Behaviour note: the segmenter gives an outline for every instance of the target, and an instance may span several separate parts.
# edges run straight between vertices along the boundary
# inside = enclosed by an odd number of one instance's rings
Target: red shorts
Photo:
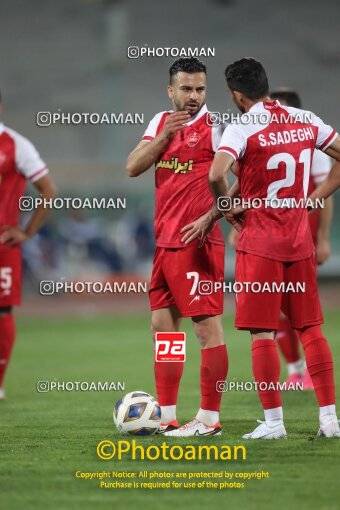
[[[155,253],[149,294],[151,310],[155,310],[175,305],[183,317],[190,317],[204,315],[219,315],[223,313],[223,290],[207,295],[200,295],[200,282],[204,281],[219,282],[224,282],[224,257],[225,249],[223,245],[214,244],[206,242],[202,248],[198,248],[198,242],[194,242],[184,248],[165,248],[157,247]]]
[[[314,255],[306,259],[294,262],[282,262],[242,252],[237,252],[235,278],[237,282],[259,282],[262,286],[266,281],[270,286],[274,281],[278,286],[283,281],[285,289],[290,282],[297,290],[297,282],[304,284],[304,290],[283,292],[279,290],[275,292],[256,292],[250,291],[245,291],[243,286],[242,291],[236,295],[236,311],[235,326],[239,329],[265,329],[278,330],[279,326],[280,310],[287,316],[293,328],[300,329],[306,326],[318,325],[324,323],[319,299],[316,270],[316,264]]]
[[[5,307],[17,305],[21,304],[22,271],[22,264],[21,247],[15,247],[7,250],[0,251],[0,307]]]

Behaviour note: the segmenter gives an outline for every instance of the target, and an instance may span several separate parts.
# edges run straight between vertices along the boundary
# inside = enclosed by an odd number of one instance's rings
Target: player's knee
[[[155,336],[156,333],[159,332],[158,325],[155,321],[152,321],[151,324],[150,330],[153,336]]]
[[[216,321],[212,322],[202,321],[193,321],[195,332],[200,344],[201,348],[211,348],[216,347],[225,343],[223,334],[222,325]]]
[[[276,332],[272,330],[271,330],[251,329],[250,332],[252,340],[252,341],[261,340],[275,340],[275,336]]]
[[[4,317],[12,313],[12,307],[10,306],[6,306],[8,307],[0,307],[0,317]]]
[[[175,326],[170,324],[166,324],[162,321],[157,319],[152,319],[151,324],[151,332],[154,337],[156,333],[161,332],[175,331],[176,330]]]
[[[194,323],[194,325],[195,333],[202,347],[204,347],[206,344],[208,339],[207,328],[203,325],[199,323]]]

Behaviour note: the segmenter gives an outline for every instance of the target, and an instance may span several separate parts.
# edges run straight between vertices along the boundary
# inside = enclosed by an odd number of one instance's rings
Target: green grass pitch
[[[257,418],[263,419],[257,396],[254,392],[229,392],[224,395],[222,409],[223,437],[204,439],[204,444],[247,444],[247,460],[243,462],[202,461],[198,462],[103,461],[96,456],[96,444],[103,439],[116,440],[120,437],[113,427],[112,409],[121,392],[63,392],[37,393],[35,385],[38,380],[81,381],[125,381],[125,392],[139,389],[154,393],[152,365],[152,346],[149,336],[149,319],[147,315],[94,318],[19,319],[18,324],[18,338],[6,383],[8,399],[0,404],[0,507],[9,510],[37,508],[45,509],[156,508],[196,508],[263,509],[336,510],[339,504],[340,442],[336,440],[315,440],[318,427],[318,413],[314,393],[284,393],[285,424],[289,435],[288,441],[268,441],[242,442],[241,435],[255,427]],[[139,472],[143,470],[192,471],[247,471],[264,470],[270,473],[270,479],[248,481],[244,489],[212,490],[148,490],[138,491],[99,489],[98,480],[85,481],[74,478],[75,471],[127,470]],[[199,350],[190,322],[186,321],[183,328],[187,333],[187,360],[178,403],[179,418],[182,423],[192,418],[199,404]],[[224,323],[229,353],[230,370],[228,378],[240,381],[251,380],[250,342],[247,335],[234,330],[231,317],[226,317]],[[333,349],[338,392],[340,388],[340,346],[338,341],[340,326],[340,314],[329,311],[326,315],[325,333]],[[161,443],[165,438],[138,438],[138,444]],[[200,444],[200,440],[178,441],[168,440],[174,444]]]

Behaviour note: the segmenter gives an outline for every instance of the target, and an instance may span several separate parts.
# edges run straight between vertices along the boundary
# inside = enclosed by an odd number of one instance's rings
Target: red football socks
[[[157,396],[160,406],[167,406],[176,405],[179,386],[184,368],[184,362],[154,362],[154,369],[156,385]]]
[[[276,389],[280,376],[280,362],[277,348],[275,340],[265,339],[260,339],[252,342],[252,363],[254,378],[257,383],[267,383],[262,386],[268,386],[270,382],[275,384],[275,388],[258,388],[258,393],[264,410],[282,407],[280,391]]]
[[[228,359],[226,346],[225,344],[212,348],[201,350],[201,366],[200,370],[201,384],[201,403],[200,408],[204,410],[215,411],[219,411],[222,396],[222,392],[217,391],[217,381],[225,381],[228,370]]]
[[[0,387],[2,387],[5,374],[7,368],[14,343],[15,337],[15,327],[14,318],[12,314],[8,314],[4,316],[0,316]]]
[[[296,331],[291,328],[288,318],[283,318],[285,319],[280,319],[279,329],[277,333],[277,337],[276,339],[286,363],[294,363],[300,360],[301,357],[299,351],[299,339]]]
[[[320,407],[335,404],[335,399],[334,376],[332,354],[326,339],[323,336],[322,331],[320,326],[312,326],[300,332],[300,337],[305,353],[306,362],[309,373],[312,379],[317,399]]]

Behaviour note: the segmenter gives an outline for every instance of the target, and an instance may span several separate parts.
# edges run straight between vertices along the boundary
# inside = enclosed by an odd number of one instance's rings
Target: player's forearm
[[[40,206],[41,207],[37,208],[33,215],[31,219],[24,230],[25,233],[29,238],[35,235],[44,223],[49,213],[49,210]]]
[[[318,186],[310,196],[312,200],[318,199],[327,198],[335,192],[340,186],[340,161],[336,161],[327,177],[323,182],[323,183]]]
[[[331,225],[333,214],[333,197],[331,196],[325,200],[324,208],[320,209],[320,216],[319,227],[317,232],[317,236],[318,240],[327,241],[329,240]]]
[[[239,187],[238,180],[236,180],[233,184],[229,190],[227,194],[230,198],[234,198],[239,195],[240,192]],[[211,210],[211,216],[212,218],[215,222],[223,218],[223,212],[219,211],[216,204],[214,204]]]
[[[237,197],[240,193],[240,191],[238,179],[233,183],[233,184],[229,190],[228,192],[228,196],[231,198],[233,198]]]
[[[41,204],[35,211],[32,216],[30,220],[26,226],[24,230],[25,234],[30,238],[36,234],[45,222],[50,212],[50,209]],[[46,189],[41,190],[41,198],[47,201],[56,197],[57,193],[56,187],[52,186]]]
[[[215,198],[217,204],[219,197],[223,197],[228,196],[228,190],[227,172],[231,167],[234,162],[234,160],[231,156],[221,152],[216,152],[209,174],[209,184],[212,192]]]
[[[226,176],[219,175],[215,175],[211,176],[211,174],[209,177],[209,181],[210,187],[215,199],[215,200],[217,204],[219,197],[223,197],[228,195],[228,186]]]
[[[223,216],[223,214],[217,209],[217,205],[215,203],[210,211],[210,214],[213,221],[216,222],[222,218]]]
[[[163,151],[169,142],[169,139],[161,132],[155,139],[149,142],[145,143],[140,147],[134,150],[129,156],[127,160],[126,168],[127,174],[131,177],[136,177],[140,175],[149,169],[158,159],[160,155]]]

